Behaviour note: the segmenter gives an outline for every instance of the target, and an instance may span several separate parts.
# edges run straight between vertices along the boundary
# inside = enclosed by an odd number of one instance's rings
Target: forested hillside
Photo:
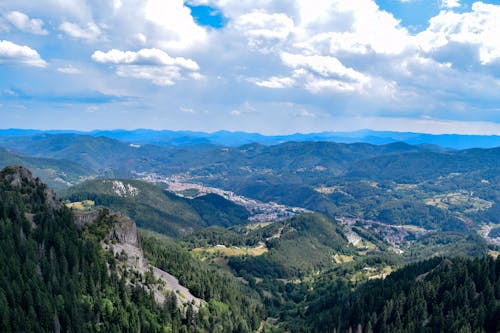
[[[411,265],[392,274],[385,279],[370,281],[351,291],[352,286],[332,276],[326,276],[319,281],[296,313],[289,313],[290,321],[289,329],[293,332],[345,332],[350,331],[373,332],[487,332],[494,333],[500,331],[500,260],[487,257],[472,260],[460,258],[450,260],[438,257],[434,259]]]
[[[107,269],[109,265],[113,265],[114,258],[106,256],[102,251],[99,243],[83,236],[74,223],[72,213],[53,198],[53,194],[41,183],[33,179],[27,170],[16,168],[6,168],[0,174],[0,268],[0,330],[4,332],[78,332],[101,331],[113,332],[126,331],[139,331],[162,332],[164,327],[179,328],[186,324],[175,305],[165,303],[165,308],[155,304],[154,298],[141,288],[128,288],[126,279]]]
[[[225,278],[223,286],[232,286],[232,292],[228,294],[223,288],[217,274],[209,270],[203,271],[203,288],[225,292],[224,295],[202,292],[194,287],[199,295],[207,299],[208,303],[195,312],[189,307],[185,313],[177,306],[176,297],[166,295],[164,304],[159,304],[148,290],[151,283],[156,284],[151,275],[132,277],[117,269],[120,258],[116,258],[101,246],[113,220],[107,215],[99,215],[98,220],[79,226],[75,225],[73,213],[56,199],[53,193],[27,170],[19,167],[10,167],[0,171],[0,268],[0,331],[5,332],[141,332],[252,332],[259,325],[262,314],[262,307],[259,296],[254,294],[234,278]],[[166,268],[170,268],[161,261],[163,251],[160,246],[151,259]],[[184,276],[186,268],[173,271]],[[155,241],[145,241],[148,245]]]
[[[248,213],[246,209],[215,194],[210,194],[191,199],[178,196],[152,184],[137,180],[123,179],[104,179],[87,181],[62,192],[62,197],[72,202],[77,202],[89,200],[96,206],[105,206],[130,216],[140,227],[156,231],[170,236],[177,237],[188,234],[196,230],[213,225],[229,226],[238,224],[247,223]]]

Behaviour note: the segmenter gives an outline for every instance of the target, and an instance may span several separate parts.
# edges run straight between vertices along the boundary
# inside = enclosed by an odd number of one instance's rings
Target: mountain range
[[[252,143],[257,143],[265,145],[273,145],[293,141],[299,142],[316,141],[323,141],[345,143],[354,143],[361,142],[379,145],[396,142],[403,142],[413,145],[434,145],[452,149],[483,148],[491,148],[500,146],[500,135],[471,135],[449,134],[433,134],[387,131],[362,130],[351,132],[335,132],[301,133],[282,135],[265,135],[256,133],[221,131],[210,133],[191,131],[152,130],[147,129],[125,130],[96,130],[87,132],[66,130],[46,130],[2,129],[0,133],[0,137],[51,134],[57,135],[64,134],[90,135],[96,137],[104,136],[125,142],[141,145],[149,144],[160,145],[190,146],[192,145],[209,144],[234,147]]]

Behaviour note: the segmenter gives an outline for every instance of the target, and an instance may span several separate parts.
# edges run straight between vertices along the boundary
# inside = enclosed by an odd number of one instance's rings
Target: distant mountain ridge
[[[473,135],[451,134],[432,134],[405,132],[362,130],[350,132],[333,132],[299,133],[284,135],[265,135],[257,133],[219,131],[211,133],[192,131],[152,130],[147,129],[125,130],[120,129],[114,130],[77,131],[71,130],[46,130],[48,131],[25,129],[2,129],[0,133],[0,137],[48,134],[58,135],[63,134],[76,134],[97,137],[104,136],[124,142],[143,145],[145,144],[164,145],[187,146],[205,144],[228,146],[234,147],[252,143],[257,143],[267,145],[273,145],[290,141],[324,141],[344,143],[352,143],[361,142],[379,145],[397,142],[403,142],[413,145],[434,145],[454,149],[481,148],[491,148],[500,146],[500,135]]]

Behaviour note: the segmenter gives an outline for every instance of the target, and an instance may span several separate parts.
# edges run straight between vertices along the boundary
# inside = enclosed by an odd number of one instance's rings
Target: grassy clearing
[[[256,247],[227,247],[223,245],[218,245],[216,246],[199,248],[195,248],[192,250],[194,253],[207,254],[211,254],[216,256],[225,257],[229,257],[246,255],[253,256],[259,256],[269,251],[268,250],[265,245],[260,245]]]
[[[489,255],[495,259],[500,255],[500,252],[498,251],[489,250],[488,252],[488,256]]]
[[[451,208],[465,208],[464,212],[474,212],[483,211],[488,209],[492,207],[493,202],[488,201],[474,196],[470,193],[462,191],[458,192],[447,193],[435,196],[424,200],[425,204],[437,207],[443,209],[447,210]]]
[[[353,256],[339,254],[335,254],[333,257],[333,261],[337,264],[342,264],[351,262],[355,259],[354,258]]]
[[[95,202],[92,200],[83,200],[85,201],[73,202],[67,203],[65,204],[68,208],[76,210],[82,210],[80,211],[87,210],[88,210],[94,207],[95,206]]]
[[[248,224],[244,227],[248,230],[254,230],[265,227],[270,225],[275,222],[260,222],[256,223]]]
[[[383,279],[393,272],[393,268],[391,266],[375,267],[368,266],[352,275],[350,279],[352,281],[351,282],[355,283],[366,280],[366,279],[370,280],[375,279]]]

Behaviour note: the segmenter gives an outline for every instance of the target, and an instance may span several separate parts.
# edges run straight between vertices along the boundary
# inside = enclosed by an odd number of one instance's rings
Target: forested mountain
[[[17,167],[10,167],[0,171],[0,272],[0,331],[5,332],[91,332],[95,331],[116,332],[252,332],[259,325],[263,307],[258,296],[231,276],[224,277],[224,286],[228,288],[226,294],[196,292],[207,301],[196,312],[190,304],[184,312],[178,306],[177,295],[166,292],[161,298],[164,302],[158,303],[156,291],[170,284],[157,279],[157,268],[143,273],[122,268],[129,260],[125,252],[115,253],[107,250],[115,247],[129,250],[132,243],[120,244],[122,239],[138,244],[137,235],[130,234],[130,221],[116,230],[115,223],[122,223],[106,211],[81,217],[77,225],[73,213],[63,205],[45,185],[33,178],[28,170]],[[176,268],[175,273],[181,276],[196,267],[203,272],[204,288],[211,290],[221,290],[221,276],[193,260],[188,267]],[[160,248],[151,255],[152,262],[166,269],[173,258],[163,261],[163,252]],[[151,248],[155,241],[145,241]],[[90,215],[98,218],[88,220]]]
[[[64,198],[68,199],[72,202],[90,200],[97,206],[105,206],[128,215],[135,220],[139,227],[157,231],[167,235],[177,237],[191,233],[195,230],[214,225],[228,226],[246,223],[248,218],[248,211],[243,207],[235,204],[215,194],[211,194],[191,199],[184,198],[163,190],[159,187],[139,180],[111,179],[106,180],[91,180],[70,188],[62,193]]]
[[[446,176],[451,173],[467,173],[473,171],[497,169],[500,164],[500,148],[492,149],[471,149],[462,151],[438,153],[434,152],[421,152],[410,154],[404,154],[380,156],[353,163],[347,172],[346,177],[372,179],[379,181],[394,181],[400,183],[416,183],[430,179],[435,179],[441,176]]]
[[[108,271],[107,265],[113,263],[114,259],[103,256],[99,243],[83,236],[75,224],[71,212],[53,198],[53,194],[41,183],[33,179],[27,169],[7,168],[0,172],[0,266],[0,330],[4,332],[51,332],[70,331],[77,332],[100,331],[137,331],[141,329],[153,332],[162,332],[162,326],[173,325],[182,325],[180,311],[164,311],[144,289],[128,289],[126,280],[115,273]]]
[[[391,268],[403,264],[396,255],[383,252],[385,244],[368,230],[357,232],[375,243],[358,246],[349,245],[345,227],[322,215],[308,214],[280,222],[258,225],[234,225],[230,229],[207,229],[194,233],[180,242],[148,231],[141,232],[141,242],[133,232],[133,222],[101,210],[82,211],[77,217],[59,201],[51,191],[24,168],[10,167],[0,172],[0,330],[5,331],[55,331],[236,332],[253,332],[259,327],[264,332],[320,332],[329,331],[396,332],[495,332],[499,330],[500,302],[500,259],[448,259],[440,257],[408,266],[389,275]],[[160,207],[165,203],[162,189],[137,181],[102,180],[95,183],[86,183],[81,189],[95,189],[94,199],[114,195],[124,198],[140,194],[147,203]],[[175,275],[200,302],[198,310],[189,303],[183,311],[173,293],[158,294],[159,288],[169,287],[159,268]],[[212,246],[242,251],[246,245],[263,251],[244,256],[227,253],[226,261],[219,261],[217,253],[194,252],[201,246],[208,249]],[[197,198],[203,203],[200,211],[211,212],[211,205],[225,207],[230,211],[236,208],[219,197],[209,196]],[[125,253],[140,243],[151,266],[150,272]],[[177,209],[192,214],[198,211],[178,197]],[[443,240],[443,234],[430,234],[428,244],[422,246],[431,248]],[[461,240],[449,238],[456,250]],[[137,248],[134,255],[142,256],[142,249]]]
[[[244,272],[255,277],[289,278],[302,277],[331,266],[332,258],[337,254],[348,254],[352,252],[341,229],[324,216],[312,214],[306,214],[288,220],[276,230],[276,226],[272,226],[276,233],[268,238],[266,244],[270,251],[260,256],[236,257],[230,259],[229,264],[236,272]]]
[[[218,172],[228,169],[233,176],[237,176],[237,170],[243,167],[259,170],[272,170],[275,175],[290,175],[300,169],[311,172],[321,162],[328,174],[338,174],[353,162],[381,155],[422,150],[417,147],[399,143],[380,146],[365,144],[342,144],[330,142],[288,142],[272,146],[250,144],[235,148],[227,148],[211,145],[198,145],[186,147],[169,146],[139,145],[130,144],[103,136],[96,137],[76,134],[36,134],[26,136],[0,137],[0,145],[30,156],[62,159],[66,159],[83,165],[96,171],[110,170],[116,173],[134,170],[165,173],[184,172],[190,168],[196,168],[203,172],[210,171],[210,167],[216,167]]]
[[[497,223],[500,199],[498,168],[500,160],[499,148],[454,151],[427,146],[414,146],[403,143],[376,145],[362,143],[348,144],[328,142],[289,142],[268,146],[253,143],[238,147],[225,147],[209,145],[173,146],[135,145],[109,138],[77,134],[42,134],[0,137],[0,144],[23,153],[46,158],[64,158],[88,168],[84,172],[107,178],[119,176],[126,178],[155,174],[161,177],[179,175],[188,182],[200,183],[236,192],[250,198],[301,207],[331,216],[345,216],[377,221],[395,225],[413,225],[430,230],[455,231],[463,232],[480,228],[480,224]],[[41,177],[52,179],[42,173]],[[194,227],[188,223],[187,229]]]
[[[296,313],[289,313],[290,324],[288,328],[293,332],[345,332],[349,331],[368,332],[494,332],[500,331],[500,260],[489,257],[478,259],[446,259],[438,258],[411,265],[392,274],[385,279],[369,281],[352,291],[351,286],[333,276],[326,276],[318,281]]]

